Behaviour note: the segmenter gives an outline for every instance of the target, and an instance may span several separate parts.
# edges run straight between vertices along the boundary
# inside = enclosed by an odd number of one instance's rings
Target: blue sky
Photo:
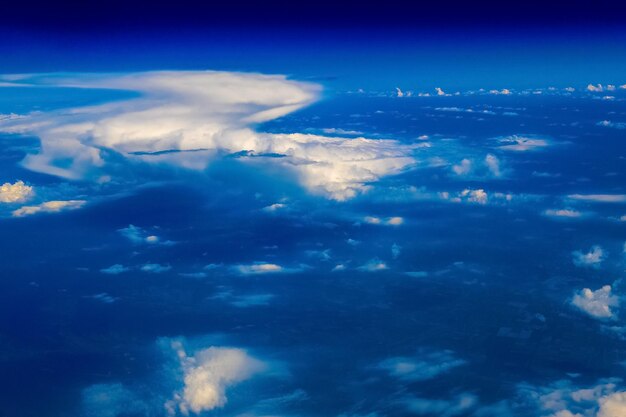
[[[0,413],[8,417],[623,417],[626,413],[626,145],[626,32],[618,2],[442,2],[422,4],[391,0],[383,5],[352,2],[160,3],[139,2],[10,4],[0,16]]]

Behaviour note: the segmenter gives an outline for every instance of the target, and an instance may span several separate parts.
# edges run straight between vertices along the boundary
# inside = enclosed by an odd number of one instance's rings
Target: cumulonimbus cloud
[[[41,150],[36,154],[28,155],[22,163],[29,169],[70,179],[98,178],[107,169],[105,150],[114,151],[130,158],[157,163],[166,163],[193,169],[203,169],[220,154],[242,154],[244,160],[259,160],[258,156],[282,156],[267,159],[292,171],[298,182],[313,193],[344,201],[367,189],[369,184],[383,176],[399,172],[415,162],[411,154],[416,146],[402,144],[390,139],[344,138],[297,133],[285,134],[260,133],[254,129],[256,124],[278,118],[313,103],[321,92],[318,85],[290,80],[283,76],[205,71],[186,72],[176,71],[121,74],[77,75],[35,75],[11,76],[11,82],[23,85],[38,85],[125,90],[139,93],[138,97],[96,105],[31,114],[26,117],[0,120],[0,131],[35,134],[41,139]]]

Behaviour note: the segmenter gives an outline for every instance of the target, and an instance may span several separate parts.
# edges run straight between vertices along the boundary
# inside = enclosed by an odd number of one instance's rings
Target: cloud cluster
[[[248,354],[245,350],[236,348],[212,347],[201,350],[189,357],[181,341],[173,341],[172,346],[176,353],[183,372],[183,379],[184,385],[182,389],[174,393],[174,398],[166,403],[166,408],[171,415],[175,415],[178,411],[184,415],[195,414],[223,407],[227,403],[226,390],[237,383],[246,380],[265,369],[266,365]]]
[[[42,213],[54,213],[68,210],[72,210],[80,208],[88,202],[84,200],[72,200],[62,201],[54,200],[31,206],[24,206],[13,211],[12,214],[15,217],[22,217]]]
[[[498,138],[497,141],[499,144],[498,148],[502,150],[508,151],[521,152],[538,150],[549,146],[550,142],[545,138],[528,135],[524,136],[520,135],[507,136],[509,137]]]
[[[586,288],[575,294],[572,300],[573,305],[594,318],[603,319],[613,318],[614,313],[613,308],[618,308],[620,303],[618,296],[612,294],[612,288],[610,285],[606,285],[595,291]]]
[[[21,203],[26,201],[31,198],[34,194],[33,187],[26,185],[23,181],[19,180],[12,184],[7,182],[0,186],[0,203]]]
[[[599,245],[594,245],[589,252],[585,253],[581,251],[576,251],[572,252],[573,262],[576,266],[598,268],[606,256],[603,249]]]
[[[39,153],[28,155],[23,162],[28,169],[71,179],[100,177],[106,169],[106,149],[133,159],[152,163],[176,165],[191,169],[204,169],[213,159],[226,154],[242,154],[241,160],[249,163],[261,161],[279,165],[292,173],[297,181],[313,193],[342,201],[368,189],[370,184],[383,176],[400,172],[416,162],[412,156],[415,145],[405,145],[393,140],[331,137],[298,133],[276,134],[256,132],[253,128],[256,124],[278,118],[312,103],[317,99],[320,89],[317,85],[289,80],[282,76],[220,72],[178,72],[136,73],[117,75],[58,75],[22,76],[20,82],[26,85],[40,85],[129,90],[140,93],[140,97],[93,106],[30,114],[25,119],[0,120],[0,131],[32,133],[40,137],[42,145]],[[267,155],[282,157],[261,158]]]
[[[570,380],[563,380],[557,381],[547,386],[538,386],[527,384],[519,384],[518,389],[518,402],[527,404],[532,408],[536,408],[535,415],[554,417],[621,417],[626,415],[626,393],[618,388],[619,379],[605,379],[597,382],[597,384],[589,387],[574,386]]]
[[[365,216],[363,219],[365,223],[374,225],[397,226],[404,224],[404,219],[398,216],[392,217],[382,218],[374,216]]]

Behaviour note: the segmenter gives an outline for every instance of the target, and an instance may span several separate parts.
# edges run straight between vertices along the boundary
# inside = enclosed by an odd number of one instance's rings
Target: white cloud
[[[577,210],[571,209],[548,209],[543,212],[543,214],[550,217],[565,218],[579,218],[583,217],[583,213]]]
[[[120,264],[115,264],[111,266],[106,268],[101,269],[100,272],[107,274],[110,274],[115,275],[123,273],[129,271],[130,269]]]
[[[404,224],[404,219],[398,216],[392,217],[382,218],[374,216],[367,216],[362,219],[367,223],[375,225],[398,226]]]
[[[276,203],[272,204],[261,209],[264,211],[270,213],[278,211],[287,207],[285,204],[281,203]]]
[[[389,269],[385,262],[382,261],[375,257],[357,269],[362,271],[369,272],[375,272],[385,270]]]
[[[470,173],[472,169],[472,163],[470,159],[465,158],[458,164],[452,166],[452,169],[454,173],[461,176],[462,175],[466,175]]]
[[[488,203],[488,194],[482,189],[470,190],[472,189],[466,189],[461,192],[459,196],[462,200],[466,200],[473,203],[484,204]]]
[[[626,416],[626,392],[617,392],[606,396],[599,399],[599,403],[600,407],[598,412],[597,417],[622,417]]]
[[[129,224],[129,226],[118,230],[120,234],[128,239],[132,242],[136,244],[145,243],[154,244],[161,243],[160,238],[155,235],[151,235],[146,231],[139,227]],[[173,242],[167,241],[163,243],[171,243]]]
[[[317,99],[320,89],[317,85],[289,80],[282,76],[220,72],[153,72],[118,75],[77,75],[66,77],[59,75],[24,76],[22,82],[41,85],[119,89],[139,92],[140,97],[100,105],[31,114],[25,119],[0,121],[0,131],[23,132],[37,135],[43,141],[40,153],[26,156],[23,165],[32,170],[72,179],[98,179],[107,168],[102,148],[111,149],[133,160],[180,166],[190,169],[203,169],[220,154],[245,152],[248,156],[238,158],[245,163],[276,164],[293,173],[294,178],[312,193],[339,200],[345,200],[369,189],[369,184],[384,176],[397,173],[411,166],[415,161],[412,154],[417,145],[406,145],[393,140],[330,137],[298,133],[286,134],[259,133],[252,129],[258,123],[274,119],[309,105]],[[282,154],[283,158],[257,158],[268,154]]]
[[[559,380],[547,386],[538,386],[527,384],[518,385],[517,403],[525,403],[537,409],[535,415],[554,417],[623,417],[626,410],[626,392],[620,391],[618,387],[619,379],[604,379],[589,387],[576,386],[569,380]]]
[[[172,269],[173,268],[169,265],[163,265],[156,263],[148,263],[141,266],[140,270],[144,272],[153,273],[161,273],[166,272]]]
[[[173,399],[166,403],[166,409],[173,415],[178,411],[184,415],[192,413],[199,414],[203,412],[221,408],[227,403],[226,390],[239,382],[245,381],[266,368],[264,363],[249,355],[245,350],[236,348],[212,347],[198,351],[193,356],[189,356],[181,342],[175,341],[171,344],[178,357],[183,373],[183,381],[184,385],[181,390],[174,393]]]
[[[599,318],[601,319],[613,317],[613,313],[612,308],[619,308],[619,298],[612,294],[612,289],[610,285],[606,285],[595,291],[588,288],[585,288],[575,295],[572,300],[572,304],[591,316],[595,318]]]
[[[544,148],[550,145],[549,141],[547,139],[533,136],[526,136],[514,135],[512,136],[504,137],[497,140],[500,144],[498,148],[503,150],[520,152],[536,150]]]
[[[602,248],[598,245],[594,245],[589,252],[585,253],[581,251],[576,251],[572,252],[573,261],[576,266],[598,268],[606,256]]]
[[[501,170],[500,163],[499,159],[495,156],[491,154],[488,154],[485,158],[485,163],[489,170],[492,174],[493,175],[497,177],[501,176]]]
[[[571,194],[566,197],[572,200],[589,202],[608,203],[626,203],[626,194]]]
[[[21,203],[26,201],[31,198],[34,194],[33,187],[26,185],[23,181],[19,180],[12,184],[7,182],[0,186],[0,203]]]
[[[613,122],[608,120],[599,121],[596,125],[604,127],[619,129],[621,130],[626,129],[626,123],[622,122]]]
[[[20,217],[42,213],[54,213],[68,210],[72,210],[80,208],[87,203],[85,200],[70,200],[66,201],[50,201],[42,203],[38,205],[30,206],[24,206],[12,212],[13,217]]]
[[[438,96],[443,96],[448,95],[443,91],[444,90],[438,87],[435,88],[436,94]]]
[[[377,367],[388,372],[391,376],[408,381],[421,381],[434,378],[466,363],[464,360],[455,357],[454,353],[448,350],[440,351],[430,351],[422,350],[417,355],[409,357],[395,357],[384,360]]]
[[[257,262],[252,264],[242,264],[233,266],[233,269],[237,272],[243,275],[247,275],[266,274],[274,273],[295,272],[293,269],[285,268],[281,266],[276,264],[270,263]]]

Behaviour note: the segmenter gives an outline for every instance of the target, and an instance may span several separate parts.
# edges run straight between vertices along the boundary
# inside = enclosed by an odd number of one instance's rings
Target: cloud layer
[[[399,172],[415,162],[411,155],[414,146],[401,144],[393,140],[358,138],[351,139],[298,133],[286,134],[259,133],[253,129],[256,124],[278,118],[312,103],[317,99],[320,89],[316,84],[292,81],[280,76],[207,71],[203,72],[154,72],[114,75],[80,75],[68,76],[54,75],[22,76],[18,81],[23,84],[127,90],[140,93],[138,98],[52,112],[34,113],[22,118],[0,120],[0,131],[36,134],[41,140],[41,152],[26,157],[23,163],[28,169],[71,179],[97,178],[106,172],[107,152],[114,151],[127,157],[153,163],[165,163],[192,169],[203,169],[213,160],[221,155],[236,154],[246,161],[268,160],[292,172],[299,183],[313,193],[340,200],[350,198],[367,189],[369,184],[383,176]]]

